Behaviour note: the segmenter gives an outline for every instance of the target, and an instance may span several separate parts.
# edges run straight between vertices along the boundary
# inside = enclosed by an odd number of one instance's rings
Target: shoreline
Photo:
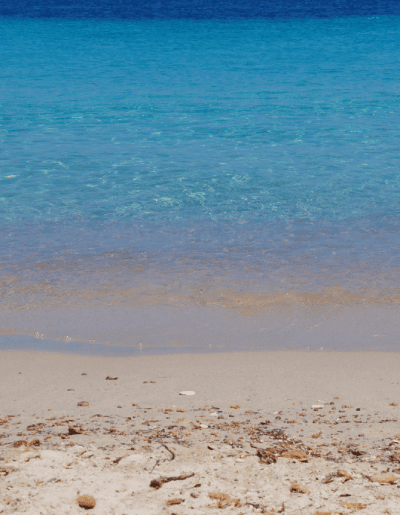
[[[398,336],[400,328],[397,306],[337,306],[318,308],[301,305],[270,308],[261,313],[245,313],[238,302],[236,308],[218,307],[211,305],[196,306],[180,305],[176,299],[176,305],[156,305],[144,307],[111,305],[107,306],[84,305],[72,308],[67,305],[63,308],[45,309],[1,309],[2,319],[0,329],[0,348],[4,347],[6,339],[8,348],[26,347],[22,340],[30,340],[29,347],[68,351],[67,347],[79,346],[92,354],[103,347],[104,354],[112,354],[112,349],[129,354],[136,348],[152,354],[171,352],[175,353],[224,349],[230,352],[252,350],[306,349],[353,350],[369,350],[400,351]]]
[[[86,494],[96,498],[95,514],[131,515],[165,513],[169,515],[216,513],[224,507],[236,514],[259,513],[348,513],[363,509],[368,513],[396,513],[400,480],[400,448],[398,420],[400,354],[356,352],[337,353],[280,351],[219,354],[174,355],[110,358],[65,354],[0,351],[0,467],[2,471],[0,513],[81,513],[85,510],[74,502],[79,495]],[[161,481],[161,488],[150,487],[152,481]],[[179,395],[191,390],[194,395]]]

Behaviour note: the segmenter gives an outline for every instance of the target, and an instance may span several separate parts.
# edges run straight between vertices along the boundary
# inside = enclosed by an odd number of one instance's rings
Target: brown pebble
[[[34,446],[39,446],[41,445],[40,440],[36,438],[37,439],[33,439],[30,443],[29,441],[29,447]]]
[[[84,508],[85,509],[90,509],[94,508],[96,504],[96,500],[91,496],[87,495],[80,495],[76,500],[79,506]]]
[[[85,406],[83,407],[89,406],[89,403],[86,401],[82,401],[78,403],[77,406]]]
[[[107,375],[106,380],[116,380],[119,378],[117,377],[108,376]]]

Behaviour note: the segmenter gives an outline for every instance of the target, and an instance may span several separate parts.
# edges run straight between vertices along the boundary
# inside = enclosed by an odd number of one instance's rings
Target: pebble
[[[76,500],[76,501],[80,507],[82,507],[86,509],[90,509],[95,507],[96,503],[96,501],[92,496],[86,495],[80,495]]]
[[[83,407],[89,406],[89,403],[87,401],[83,401],[81,402],[80,402],[76,405],[79,406],[85,406]]]
[[[178,394],[180,395],[184,395],[188,396],[195,395],[195,392],[193,391],[183,391]]]
[[[325,406],[323,405],[312,405],[312,407],[311,405],[312,409],[321,409]]]

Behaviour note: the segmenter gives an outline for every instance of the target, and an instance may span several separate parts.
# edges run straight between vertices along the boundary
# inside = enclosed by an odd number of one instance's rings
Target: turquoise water
[[[0,84],[0,289],[2,307],[57,305],[61,295],[77,304],[102,299],[93,292],[107,290],[107,303],[126,301],[125,288],[149,288],[179,292],[187,300],[195,289],[211,288],[218,284],[250,293],[315,292],[332,287],[381,296],[396,293],[399,275],[400,181],[400,25],[398,16],[353,16],[348,17],[268,19],[151,19],[0,18],[1,79]]]

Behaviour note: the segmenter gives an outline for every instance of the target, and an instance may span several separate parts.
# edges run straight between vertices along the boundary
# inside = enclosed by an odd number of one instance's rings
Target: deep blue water
[[[113,287],[147,281],[168,286],[178,276],[181,290],[184,280],[246,280],[248,291],[316,291],[332,285],[349,290],[370,289],[379,294],[398,289],[400,237],[400,16],[400,2],[290,2],[104,2],[3,2],[0,6],[0,288],[4,304],[30,284],[43,284],[62,289],[99,286],[99,266]],[[142,271],[132,277],[127,260]],[[29,290],[31,296],[44,295],[41,288]],[[11,276],[20,289],[10,291],[10,280]],[[308,280],[297,280],[306,271]]]
[[[97,0],[84,2],[75,0],[16,0],[12,2],[3,2],[0,6],[0,16],[6,16],[40,18],[57,18],[72,19],[89,18],[112,19],[160,19],[164,20],[179,19],[236,19],[240,18],[253,19],[257,18],[272,19],[281,18],[286,19],[295,18],[333,18],[353,16],[400,15],[400,7],[397,0],[332,0],[328,2],[315,0],[158,0],[151,2],[144,0]]]

